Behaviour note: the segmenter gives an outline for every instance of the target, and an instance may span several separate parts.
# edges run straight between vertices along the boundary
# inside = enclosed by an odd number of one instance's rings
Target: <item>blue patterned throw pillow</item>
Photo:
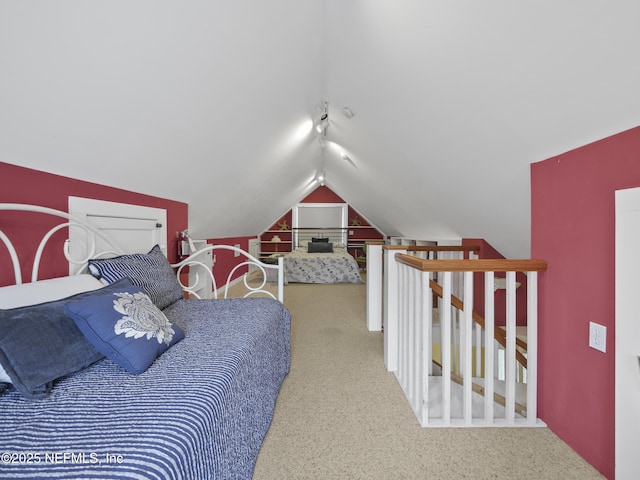
[[[125,278],[129,278],[133,284],[144,289],[157,307],[162,310],[176,301],[184,297],[174,271],[157,244],[148,254],[129,254],[107,259],[97,259],[89,261],[89,272],[95,277],[110,283]]]
[[[96,293],[65,304],[65,312],[72,318],[79,329],[97,350],[129,372],[135,374],[143,373],[154,361],[159,356],[170,347],[184,338],[184,333],[178,326],[169,322],[164,313],[156,307],[147,294],[141,289],[125,279],[115,283],[109,291]]]

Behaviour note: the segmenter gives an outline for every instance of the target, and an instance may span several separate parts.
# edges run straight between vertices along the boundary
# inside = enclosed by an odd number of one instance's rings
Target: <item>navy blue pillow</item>
[[[164,314],[141,288],[131,284],[128,280],[123,280],[115,284],[108,291],[100,290],[93,294],[65,304],[65,312],[72,318],[79,329],[96,349],[130,373],[137,374],[143,373],[153,362],[158,357],[171,346],[184,338],[184,333],[178,326],[171,323]]]
[[[158,245],[155,245],[148,254],[129,254],[107,259],[95,259],[89,261],[89,272],[98,279],[104,279],[108,284],[124,278],[129,278],[133,284],[144,289],[157,307],[162,310],[178,300],[184,298],[182,290],[174,271]]]
[[[308,253],[333,253],[333,243],[327,242],[308,242]]]
[[[64,311],[65,302],[110,289],[112,285],[96,291],[85,292],[59,300],[0,311],[0,363],[16,389],[25,397],[35,399],[46,397],[52,389],[55,380],[76,372],[103,358],[102,354],[94,348]]]

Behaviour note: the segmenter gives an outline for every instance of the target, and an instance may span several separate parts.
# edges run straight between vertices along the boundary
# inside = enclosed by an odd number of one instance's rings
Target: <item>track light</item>
[[[324,100],[323,108],[316,124],[316,128],[317,132],[326,135],[326,129],[329,125],[328,102]]]
[[[328,126],[329,123],[328,118],[328,114],[324,113],[319,119],[317,124],[316,129],[318,133],[323,133]]]

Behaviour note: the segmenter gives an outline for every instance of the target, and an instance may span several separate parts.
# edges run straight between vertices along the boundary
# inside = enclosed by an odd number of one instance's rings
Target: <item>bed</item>
[[[14,267],[17,285],[0,287],[0,420],[0,478],[250,479],[262,441],[270,424],[279,389],[290,365],[290,315],[276,294],[254,287],[242,298],[186,299],[177,278],[169,282],[168,275],[198,259],[198,253],[171,267],[157,244],[146,252],[87,259],[87,269],[77,275],[23,283],[21,270],[33,259],[19,260],[16,250],[4,231],[6,224],[0,220],[0,238]],[[0,204],[0,219],[4,211],[18,209],[55,215],[77,223],[64,212],[37,207]],[[282,264],[266,266],[244,251],[245,256],[260,269],[282,270]],[[142,332],[133,320],[142,318],[153,326]],[[139,317],[129,309],[134,304],[145,313]]]
[[[357,262],[348,252],[344,243],[334,243],[317,239],[297,248],[284,256],[284,269],[287,282],[312,283],[332,284],[337,283],[363,283]]]

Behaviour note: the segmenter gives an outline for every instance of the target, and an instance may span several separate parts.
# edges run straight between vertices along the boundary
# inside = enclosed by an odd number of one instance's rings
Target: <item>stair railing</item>
[[[365,247],[367,251],[366,257],[367,289],[366,315],[368,331],[382,331],[383,319],[388,314],[389,306],[388,300],[393,302],[393,298],[389,299],[383,283],[383,272],[395,278],[397,274],[395,264],[389,262],[385,255],[389,252],[408,254],[425,259],[453,259],[476,258],[480,246],[418,246],[386,245],[382,242],[366,242]],[[433,273],[430,278],[437,280],[437,274]],[[387,306],[383,312],[383,305]],[[456,294],[459,289],[455,288]]]
[[[385,363],[388,369],[394,372],[421,426],[539,426],[536,407],[537,383],[537,273],[546,269],[546,262],[537,260],[426,260],[390,249],[385,255],[384,289],[385,293],[384,321],[385,345]],[[516,400],[517,367],[518,355],[516,332],[516,272],[524,272],[527,277],[527,378],[525,407]],[[494,412],[496,361],[494,338],[505,345],[504,417],[495,417]],[[496,272],[506,273],[506,327],[504,331],[494,329],[494,281]],[[474,382],[472,367],[473,340],[472,331],[474,322],[484,324],[484,337],[475,341],[476,353],[484,346],[483,386],[479,388]],[[485,318],[474,318],[473,307],[474,272],[485,272]],[[440,293],[440,338],[433,339],[433,293]],[[453,399],[452,386],[457,379],[462,384],[462,412],[452,412]],[[456,304],[461,311],[459,340],[451,340],[456,333],[452,327],[451,316]],[[434,342],[440,344],[442,372],[434,372],[432,348]],[[453,277],[456,272],[462,275],[462,301],[453,294],[454,286]],[[460,349],[460,376],[455,373],[451,347],[458,344]],[[484,403],[479,415],[473,408],[473,396],[478,393],[484,393]],[[442,284],[441,293],[432,278],[436,273]],[[436,404],[440,405],[439,414],[429,409]],[[441,394],[434,394],[437,384],[441,385]]]

